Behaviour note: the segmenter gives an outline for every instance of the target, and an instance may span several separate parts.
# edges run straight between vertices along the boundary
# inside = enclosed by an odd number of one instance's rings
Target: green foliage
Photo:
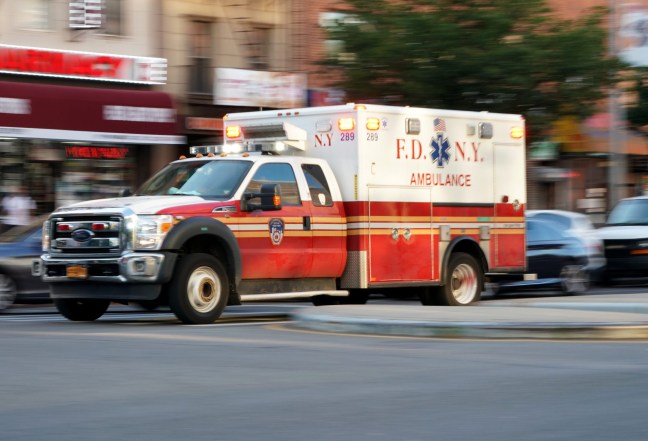
[[[350,7],[349,15],[329,30],[329,38],[341,42],[342,50],[321,62],[329,68],[340,71],[342,80],[333,85],[345,90],[352,101],[524,114],[530,124],[545,127],[546,122],[563,115],[587,116],[593,111],[595,103],[603,97],[607,87],[615,81],[615,72],[622,67],[620,62],[606,55],[607,30],[601,25],[608,11],[600,8],[591,10],[585,17],[576,21],[561,20],[554,16],[543,0],[346,0]]]
[[[635,70],[635,83],[634,92],[636,95],[636,103],[627,108],[627,119],[631,128],[646,133],[645,127],[648,126],[648,69],[644,68]]]

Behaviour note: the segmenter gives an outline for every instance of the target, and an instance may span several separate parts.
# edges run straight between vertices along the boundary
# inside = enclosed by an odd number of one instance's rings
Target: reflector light
[[[57,224],[57,231],[70,231],[71,229],[71,225],[67,224]]]
[[[102,231],[106,229],[107,228],[107,224],[103,223],[94,223],[91,225],[91,229],[94,231]]]
[[[355,120],[351,117],[348,117],[344,118],[340,118],[338,121],[338,126],[340,130],[345,131],[353,130],[355,127]]]
[[[372,118],[374,117],[370,118],[367,118],[366,125],[367,130],[378,130],[380,127],[380,120],[377,118]]]
[[[360,105],[355,105],[354,108],[356,110],[366,110],[366,106],[364,105],[358,104]]]
[[[522,127],[516,127],[518,126],[511,128],[510,134],[512,138],[517,139],[519,139],[523,137],[524,135],[524,131]]]
[[[275,206],[279,206],[281,203],[281,197],[278,195],[274,195],[273,198],[273,203]]]
[[[226,129],[226,137],[229,138],[237,138],[241,136],[241,130],[240,126],[228,126]]]

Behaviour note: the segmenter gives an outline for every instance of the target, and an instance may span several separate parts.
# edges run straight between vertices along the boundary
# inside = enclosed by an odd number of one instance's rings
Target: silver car
[[[559,226],[565,233],[580,239],[588,252],[588,258],[587,269],[590,276],[591,280],[595,282],[599,281],[605,269],[607,262],[605,256],[603,240],[587,215],[582,213],[563,210],[526,210],[526,217],[531,218],[549,221]]]

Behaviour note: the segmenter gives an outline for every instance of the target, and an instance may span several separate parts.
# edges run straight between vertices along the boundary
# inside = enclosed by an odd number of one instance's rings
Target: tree
[[[329,38],[340,43],[338,52],[329,55],[322,63],[340,74],[334,86],[343,88],[351,100],[390,104],[525,114],[533,133],[540,133],[547,123],[563,115],[585,117],[593,112],[595,103],[604,97],[605,91],[615,80],[616,72],[623,67],[621,62],[606,55],[606,29],[601,26],[608,10],[601,8],[592,9],[583,19],[571,21],[558,19],[542,0],[347,0],[349,8],[335,26],[329,28]]]
[[[637,97],[634,103],[628,106],[627,111],[627,116],[628,124],[630,128],[640,132],[645,135],[648,133],[648,68],[636,68],[633,73],[633,77],[634,86],[631,91]]]

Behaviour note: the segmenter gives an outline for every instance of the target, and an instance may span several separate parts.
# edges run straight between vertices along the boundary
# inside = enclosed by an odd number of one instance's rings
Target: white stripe
[[[347,225],[348,230],[370,229],[401,228],[416,228],[427,229],[425,228],[437,229],[442,225],[449,225],[453,229],[463,229],[478,228],[481,226],[488,226],[492,228],[503,229],[516,229],[525,228],[525,223],[513,223],[499,222],[495,223],[485,222],[463,223],[455,223],[451,222],[445,223],[434,223],[434,224],[414,222],[415,223],[399,222],[354,222]]]
[[[185,144],[187,138],[183,136],[169,135],[135,134],[111,132],[97,132],[66,130],[30,128],[23,128],[0,126],[0,136],[5,136],[21,138],[49,139],[53,140],[70,141],[99,142],[138,144]]]

